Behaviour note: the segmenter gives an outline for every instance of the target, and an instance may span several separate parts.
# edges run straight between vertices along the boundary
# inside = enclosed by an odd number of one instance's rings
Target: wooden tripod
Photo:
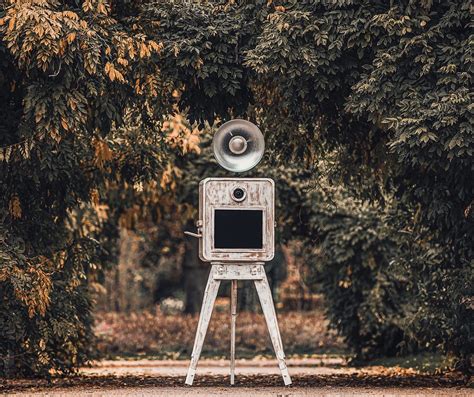
[[[192,385],[209,323],[211,318],[213,308],[220,284],[221,280],[229,280],[232,282],[231,291],[231,347],[230,370],[230,384],[234,385],[235,375],[235,328],[237,312],[237,280],[253,280],[255,284],[272,343],[283,379],[285,385],[291,385],[291,379],[286,365],[282,342],[271,292],[264,268],[263,263],[241,264],[215,263],[211,262],[212,266],[205,292],[189,367],[185,383],[188,385]]]

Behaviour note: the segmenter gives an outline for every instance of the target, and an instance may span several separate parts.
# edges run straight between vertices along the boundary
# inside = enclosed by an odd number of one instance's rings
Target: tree
[[[159,70],[151,59],[159,54],[161,46],[120,19],[113,7],[102,1],[63,1],[34,0],[3,2],[0,23],[0,64],[1,104],[5,117],[1,117],[0,210],[1,214],[0,233],[0,338],[1,374],[26,375],[71,371],[91,357],[92,345],[90,284],[103,254],[93,236],[104,220],[99,218],[95,226],[80,216],[87,206],[99,212],[100,201],[111,185],[134,185],[160,177],[167,164],[167,153],[173,152],[164,134],[157,134],[150,123],[150,111],[166,104],[171,95],[159,78]],[[126,118],[141,119],[147,126],[137,136],[119,129]]]
[[[255,48],[248,52],[246,64],[258,72],[278,93],[277,98],[282,98],[280,113],[293,120],[309,136],[316,130],[320,155],[335,150],[339,157],[333,166],[355,197],[365,197],[388,210],[392,204],[386,202],[383,192],[392,192],[399,208],[406,214],[391,222],[395,229],[410,234],[410,243],[398,241],[404,254],[393,257],[408,280],[407,291],[399,295],[405,320],[402,326],[405,336],[425,347],[438,348],[460,358],[460,365],[468,366],[473,344],[473,312],[469,302],[472,295],[472,250],[473,144],[471,104],[472,100],[469,39],[470,7],[469,2],[400,2],[396,4],[380,2],[303,2],[288,7],[278,6],[265,22]],[[345,336],[350,337],[342,325],[345,314],[340,310],[333,322]],[[322,277],[328,277],[331,267],[320,267]],[[410,296],[411,308],[403,304],[405,293]],[[352,345],[359,349],[359,341],[353,340]],[[355,283],[356,272],[351,277]]]

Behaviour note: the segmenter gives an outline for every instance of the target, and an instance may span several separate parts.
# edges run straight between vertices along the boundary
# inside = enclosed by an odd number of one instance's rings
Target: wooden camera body
[[[201,260],[209,262],[261,262],[270,261],[274,255],[274,230],[275,224],[274,207],[275,189],[273,180],[268,178],[206,178],[199,183],[199,219],[197,224],[200,237],[199,254]]]

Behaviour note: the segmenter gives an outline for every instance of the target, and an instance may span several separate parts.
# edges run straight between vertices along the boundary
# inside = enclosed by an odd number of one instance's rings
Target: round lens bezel
[[[234,201],[239,202],[244,201],[247,195],[246,189],[240,186],[237,187],[234,187],[231,192],[231,196]],[[242,197],[237,197],[235,193],[237,192],[242,192]]]

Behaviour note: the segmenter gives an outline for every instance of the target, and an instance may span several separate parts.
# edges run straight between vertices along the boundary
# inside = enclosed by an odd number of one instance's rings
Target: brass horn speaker
[[[263,155],[265,146],[263,134],[257,126],[248,121],[240,119],[234,119],[223,124],[218,130],[213,138],[213,149],[215,158],[220,165],[227,170],[235,172],[243,172],[251,169],[259,163]]]

